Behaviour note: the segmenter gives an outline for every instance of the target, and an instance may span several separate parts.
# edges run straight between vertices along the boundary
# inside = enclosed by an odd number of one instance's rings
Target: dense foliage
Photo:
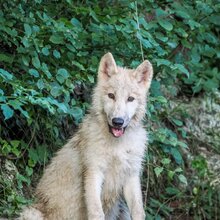
[[[183,159],[184,153],[188,149],[187,135],[183,128],[185,114],[184,110],[170,111],[169,97],[190,97],[219,88],[220,82],[219,66],[220,50],[219,37],[220,3],[214,0],[182,1],[167,0],[163,1],[109,1],[35,0],[31,1],[23,0],[13,0],[0,2],[0,146],[0,163],[13,162],[17,170],[12,181],[5,177],[1,168],[0,183],[0,215],[11,216],[17,214],[22,205],[29,203],[31,185],[35,185],[45,165],[53,154],[75,130],[89,106],[91,89],[95,83],[98,63],[102,55],[106,52],[111,51],[119,65],[125,65],[129,67],[136,67],[143,59],[148,59],[153,63],[155,73],[150,94],[147,115],[147,124],[150,144],[143,173],[143,188],[147,219],[161,219],[173,215],[191,216],[197,219],[213,219],[219,215],[220,194],[211,185],[209,181],[209,173],[206,162],[202,157],[196,157],[187,172],[187,162]],[[190,171],[193,177],[187,178]]]

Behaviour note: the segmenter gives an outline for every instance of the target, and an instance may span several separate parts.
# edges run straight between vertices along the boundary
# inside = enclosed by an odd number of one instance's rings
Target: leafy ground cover
[[[57,0],[46,1],[40,0],[28,1],[24,0],[16,1],[0,2],[0,146],[0,215],[10,217],[15,216],[22,206],[31,202],[31,191],[41,174],[43,169],[53,154],[75,130],[89,107],[91,89],[96,81],[96,76],[99,59],[104,53],[111,51],[120,65],[135,67],[144,59],[149,59],[154,65],[155,74],[151,89],[146,117],[146,128],[149,132],[150,145],[146,157],[146,163],[143,170],[143,190],[147,219],[219,219],[220,195],[218,189],[212,185],[212,174],[209,169],[205,158],[199,155],[198,147],[199,143],[185,131],[186,118],[190,117],[185,108],[172,108],[171,101],[189,99],[219,90],[220,81],[219,66],[220,49],[219,38],[220,3],[214,0],[204,1],[174,1],[170,0],[162,1],[126,1],[85,1]],[[210,151],[219,153],[219,148],[213,147]],[[190,161],[187,155],[192,155]]]

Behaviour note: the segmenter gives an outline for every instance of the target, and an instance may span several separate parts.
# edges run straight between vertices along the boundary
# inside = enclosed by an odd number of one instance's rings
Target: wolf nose
[[[113,118],[112,121],[113,126],[120,127],[122,127],[123,123],[124,125],[124,120],[121,118]]]

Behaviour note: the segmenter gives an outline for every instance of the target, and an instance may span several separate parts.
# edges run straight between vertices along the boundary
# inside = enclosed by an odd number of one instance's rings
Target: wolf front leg
[[[89,168],[87,172],[85,174],[84,181],[85,193],[85,197],[87,209],[88,220],[104,220],[105,218],[105,216],[102,207],[101,198],[101,194],[103,179],[103,175],[101,172],[95,171],[90,168]]]
[[[124,189],[124,196],[126,201],[133,220],[144,220],[145,218],[145,213],[143,207],[142,195],[141,190],[140,178],[139,175],[135,175],[128,178],[125,184]]]

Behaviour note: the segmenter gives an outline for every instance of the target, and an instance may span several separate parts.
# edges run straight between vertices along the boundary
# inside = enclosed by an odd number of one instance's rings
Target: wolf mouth
[[[126,127],[114,127],[110,125],[109,126],[109,131],[114,137],[118,138],[122,136],[124,134]]]

